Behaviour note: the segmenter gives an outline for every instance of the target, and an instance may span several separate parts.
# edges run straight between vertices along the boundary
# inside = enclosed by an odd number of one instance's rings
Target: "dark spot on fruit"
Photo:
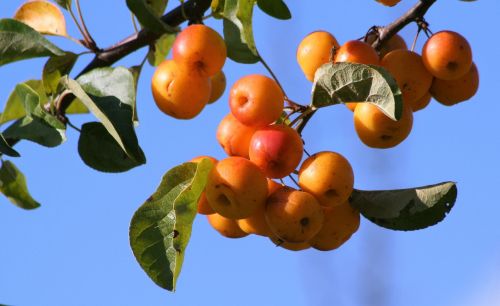
[[[325,196],[329,198],[338,197],[338,192],[334,189],[330,189],[325,192]]]
[[[393,137],[389,135],[384,135],[386,134],[382,135],[381,134],[380,138],[385,141],[392,139]]]
[[[309,218],[305,217],[301,219],[300,222],[300,223],[302,227],[306,227],[309,223]]]
[[[231,204],[230,200],[229,200],[225,194],[220,194],[217,198],[217,202],[218,202],[223,206],[230,206]]]
[[[245,96],[239,96],[237,100],[239,106],[243,106],[249,101],[247,97]]]
[[[451,61],[447,63],[446,68],[449,70],[453,71],[457,69],[459,65],[458,64],[458,63],[454,61]]]

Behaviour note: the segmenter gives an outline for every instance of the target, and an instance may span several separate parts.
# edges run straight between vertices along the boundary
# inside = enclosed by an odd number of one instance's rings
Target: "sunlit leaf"
[[[257,4],[260,9],[267,14],[275,18],[279,19],[286,20],[291,18],[291,14],[290,11],[287,6],[284,2],[283,0],[257,0]]]
[[[170,51],[172,47],[175,40],[176,36],[175,34],[165,34],[155,41],[155,42],[150,48],[147,57],[149,63],[153,66],[158,66],[166,58]]]
[[[254,4],[254,0],[225,0],[223,16],[224,14],[224,20],[223,27],[224,37],[228,50],[228,57],[237,62],[242,63],[256,63],[259,59],[253,36],[252,21],[252,17]]]
[[[115,173],[127,171],[144,163],[143,162],[139,162],[130,158],[122,148],[117,143],[100,122],[89,122],[82,126],[78,144],[78,151],[82,159],[86,165],[99,171]]]
[[[84,103],[85,105],[100,121],[122,149],[128,154],[130,158],[140,163],[145,163],[145,156],[139,146],[137,137],[134,130],[133,123],[133,108],[135,97],[134,79],[132,73],[127,69],[122,67],[116,68],[107,67],[93,70],[78,79],[78,82],[67,77],[62,77],[62,84]]]
[[[65,53],[32,28],[23,23],[13,19],[0,19],[0,66],[16,61],[32,58],[50,56],[56,55],[62,57]]]
[[[445,182],[443,183],[415,188],[395,190],[371,191],[367,191],[355,190],[351,197],[351,205],[359,209],[362,215],[376,224],[383,227],[396,230],[405,230],[403,231],[422,229],[435,224],[443,220],[453,207],[455,203],[457,195],[457,188],[455,183],[451,182]]]
[[[67,36],[66,24],[64,16],[59,8],[51,2],[40,0],[26,2],[15,12],[14,19],[23,22],[40,33],[44,34],[60,36]]]
[[[40,104],[40,98],[37,92],[26,84],[23,83],[16,86],[15,91],[19,101],[24,108],[24,111],[26,115],[9,126],[3,133],[3,134],[6,139],[15,139],[17,140],[24,139],[32,141],[44,146],[51,147],[57,146],[66,140],[65,135],[65,125],[54,116],[45,111]]]
[[[12,162],[8,161],[3,161],[0,170],[0,192],[6,196],[12,203],[21,208],[26,209],[34,209],[40,206],[40,204],[32,198],[28,191],[27,187],[26,178],[20,171]]]
[[[312,105],[317,108],[341,103],[354,102],[371,102],[381,109],[388,116],[394,120],[398,120],[402,114],[402,99],[401,92],[396,82],[390,74],[386,70],[379,66],[349,63],[327,63],[319,68],[316,72],[312,92]]]
[[[214,18],[219,19],[223,18],[223,14],[224,10],[225,2],[224,0],[212,0],[211,2],[211,6],[212,16],[213,14]]]
[[[133,76],[134,80],[135,89],[135,93],[137,96],[138,84],[138,83],[143,66],[141,65],[136,65],[138,66],[133,66],[129,68],[129,69]],[[137,107],[137,99],[134,99],[133,112],[133,122],[135,127],[139,126],[139,121]]]
[[[170,291],[175,291],[177,281],[182,265],[187,245],[191,235],[191,227],[197,212],[197,202],[205,186],[208,174],[213,165],[207,158],[198,163],[186,163],[173,168],[166,173],[155,193],[137,210],[132,219],[129,234],[131,247],[136,258],[140,265],[151,279],[159,286]]]
[[[50,95],[56,93],[58,88],[59,82],[62,76],[69,74],[75,63],[78,57],[75,53],[68,52],[61,56],[53,56],[49,58],[45,65],[43,69],[43,83],[46,93]]]

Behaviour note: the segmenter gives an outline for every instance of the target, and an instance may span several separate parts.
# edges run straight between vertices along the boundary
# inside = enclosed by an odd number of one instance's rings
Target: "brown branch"
[[[97,52],[93,60],[79,73],[77,77],[93,69],[103,67],[109,66],[126,56],[141,48],[152,44],[160,35],[146,29],[137,32],[114,45]],[[189,0],[180,5],[161,17],[162,21],[172,27],[176,27],[186,21],[186,16],[195,20],[201,20],[204,13],[210,6],[211,0]],[[74,99],[73,95],[69,95],[63,98],[57,109],[60,114],[64,114],[66,110]]]
[[[375,40],[372,45],[376,50],[380,49],[383,43],[387,41],[398,32],[406,26],[412,22],[416,22],[422,19],[428,10],[437,0],[421,0],[416,4],[403,15],[399,18],[387,26],[378,28],[378,39]]]

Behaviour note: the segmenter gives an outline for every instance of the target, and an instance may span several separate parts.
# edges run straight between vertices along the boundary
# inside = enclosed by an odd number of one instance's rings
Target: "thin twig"
[[[89,48],[95,51],[99,50],[98,49],[97,46],[88,29],[84,21],[81,9],[79,2],[79,0],[75,0],[75,3],[79,17],[84,33],[83,31],[84,38],[87,43]]]
[[[69,126],[75,130],[81,133],[81,129],[72,124],[68,118],[66,123],[67,123],[68,127]]]
[[[82,36],[85,37],[84,31],[83,30],[75,15],[71,6],[69,6],[68,9],[69,13]]]
[[[135,33],[137,34],[139,31],[138,27],[136,22],[134,13],[131,12],[131,16],[132,22],[134,29]]]
[[[281,89],[285,97],[285,101],[286,99],[288,103],[290,101],[287,99],[287,95],[284,89],[284,88],[279,81],[277,77],[269,66],[260,54],[258,54],[258,58],[259,60],[270,74],[275,81]]]
[[[423,17],[431,6],[437,1],[435,0],[421,0],[411,8],[404,14],[399,18],[387,26],[379,28],[379,37],[374,41],[372,45],[377,51],[381,48],[383,44],[407,25],[418,20],[418,19]]]

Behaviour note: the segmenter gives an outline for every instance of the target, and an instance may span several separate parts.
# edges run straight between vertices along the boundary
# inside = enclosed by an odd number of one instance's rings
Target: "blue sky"
[[[500,107],[497,98],[500,45],[492,22],[500,15],[500,2],[485,0],[469,3],[452,0],[439,0],[430,10],[426,17],[433,31],[448,29],[462,33],[472,45],[474,58],[480,72],[480,88],[474,99],[453,107],[445,107],[433,101],[428,108],[415,114],[413,130],[408,139],[392,150],[369,149],[358,140],[353,127],[352,113],[340,105],[319,111],[304,131],[307,151],[334,150],[346,156],[352,164],[355,175],[355,187],[361,189],[391,189],[425,185],[449,180],[457,182],[459,191],[455,207],[442,223],[424,230],[412,232],[397,232],[379,228],[363,218],[359,231],[341,248],[332,252],[306,251],[294,253],[275,247],[266,238],[251,236],[236,240],[225,239],[212,230],[203,216],[197,216],[176,293],[170,293],[156,286],[136,263],[128,244],[128,226],[133,213],[155,189],[166,170],[197,155],[225,156],[214,137],[218,123],[229,110],[226,93],[220,101],[208,107],[193,121],[179,121],[167,117],[156,108],[150,92],[150,80],[154,69],[146,66],[141,77],[138,92],[138,110],[141,122],[137,130],[140,143],[148,159],[147,164],[122,174],[104,174],[86,167],[77,154],[78,133],[68,129],[68,140],[60,147],[49,149],[24,141],[15,147],[23,156],[13,161],[27,175],[30,192],[43,206],[35,211],[23,211],[0,198],[0,303],[11,305],[340,305],[474,306],[500,305],[500,230],[497,219],[500,214],[497,195],[500,145],[498,118]],[[255,11],[255,38],[260,52],[270,65],[293,100],[308,104],[311,85],[302,74],[295,59],[296,48],[302,38],[311,31],[322,29],[332,32],[341,43],[361,37],[371,25],[386,25],[405,12],[416,1],[404,0],[394,8],[386,8],[372,0],[323,1],[288,1],[293,17],[292,21],[278,21]],[[108,46],[132,33],[133,29],[124,1],[89,1],[81,1],[87,25],[100,47]],[[17,82],[40,77],[44,60],[36,59],[0,67],[0,104],[4,103]],[[243,65],[228,61],[224,68],[229,85],[247,73],[266,73],[261,65]],[[11,17],[22,0],[0,1],[0,17]],[[138,64],[145,53],[141,50],[118,64],[128,66]],[[417,29],[412,24],[401,32],[409,45]],[[90,115],[73,116],[72,122],[77,125],[94,120]],[[54,41],[71,50],[82,50],[70,42],[57,37]],[[91,57],[83,57],[74,71],[79,71]],[[70,34],[79,35],[67,16]],[[210,20],[208,24],[221,31],[220,22]],[[422,36],[415,48],[419,51],[424,41]],[[177,1],[171,1],[170,7],[177,5]]]

